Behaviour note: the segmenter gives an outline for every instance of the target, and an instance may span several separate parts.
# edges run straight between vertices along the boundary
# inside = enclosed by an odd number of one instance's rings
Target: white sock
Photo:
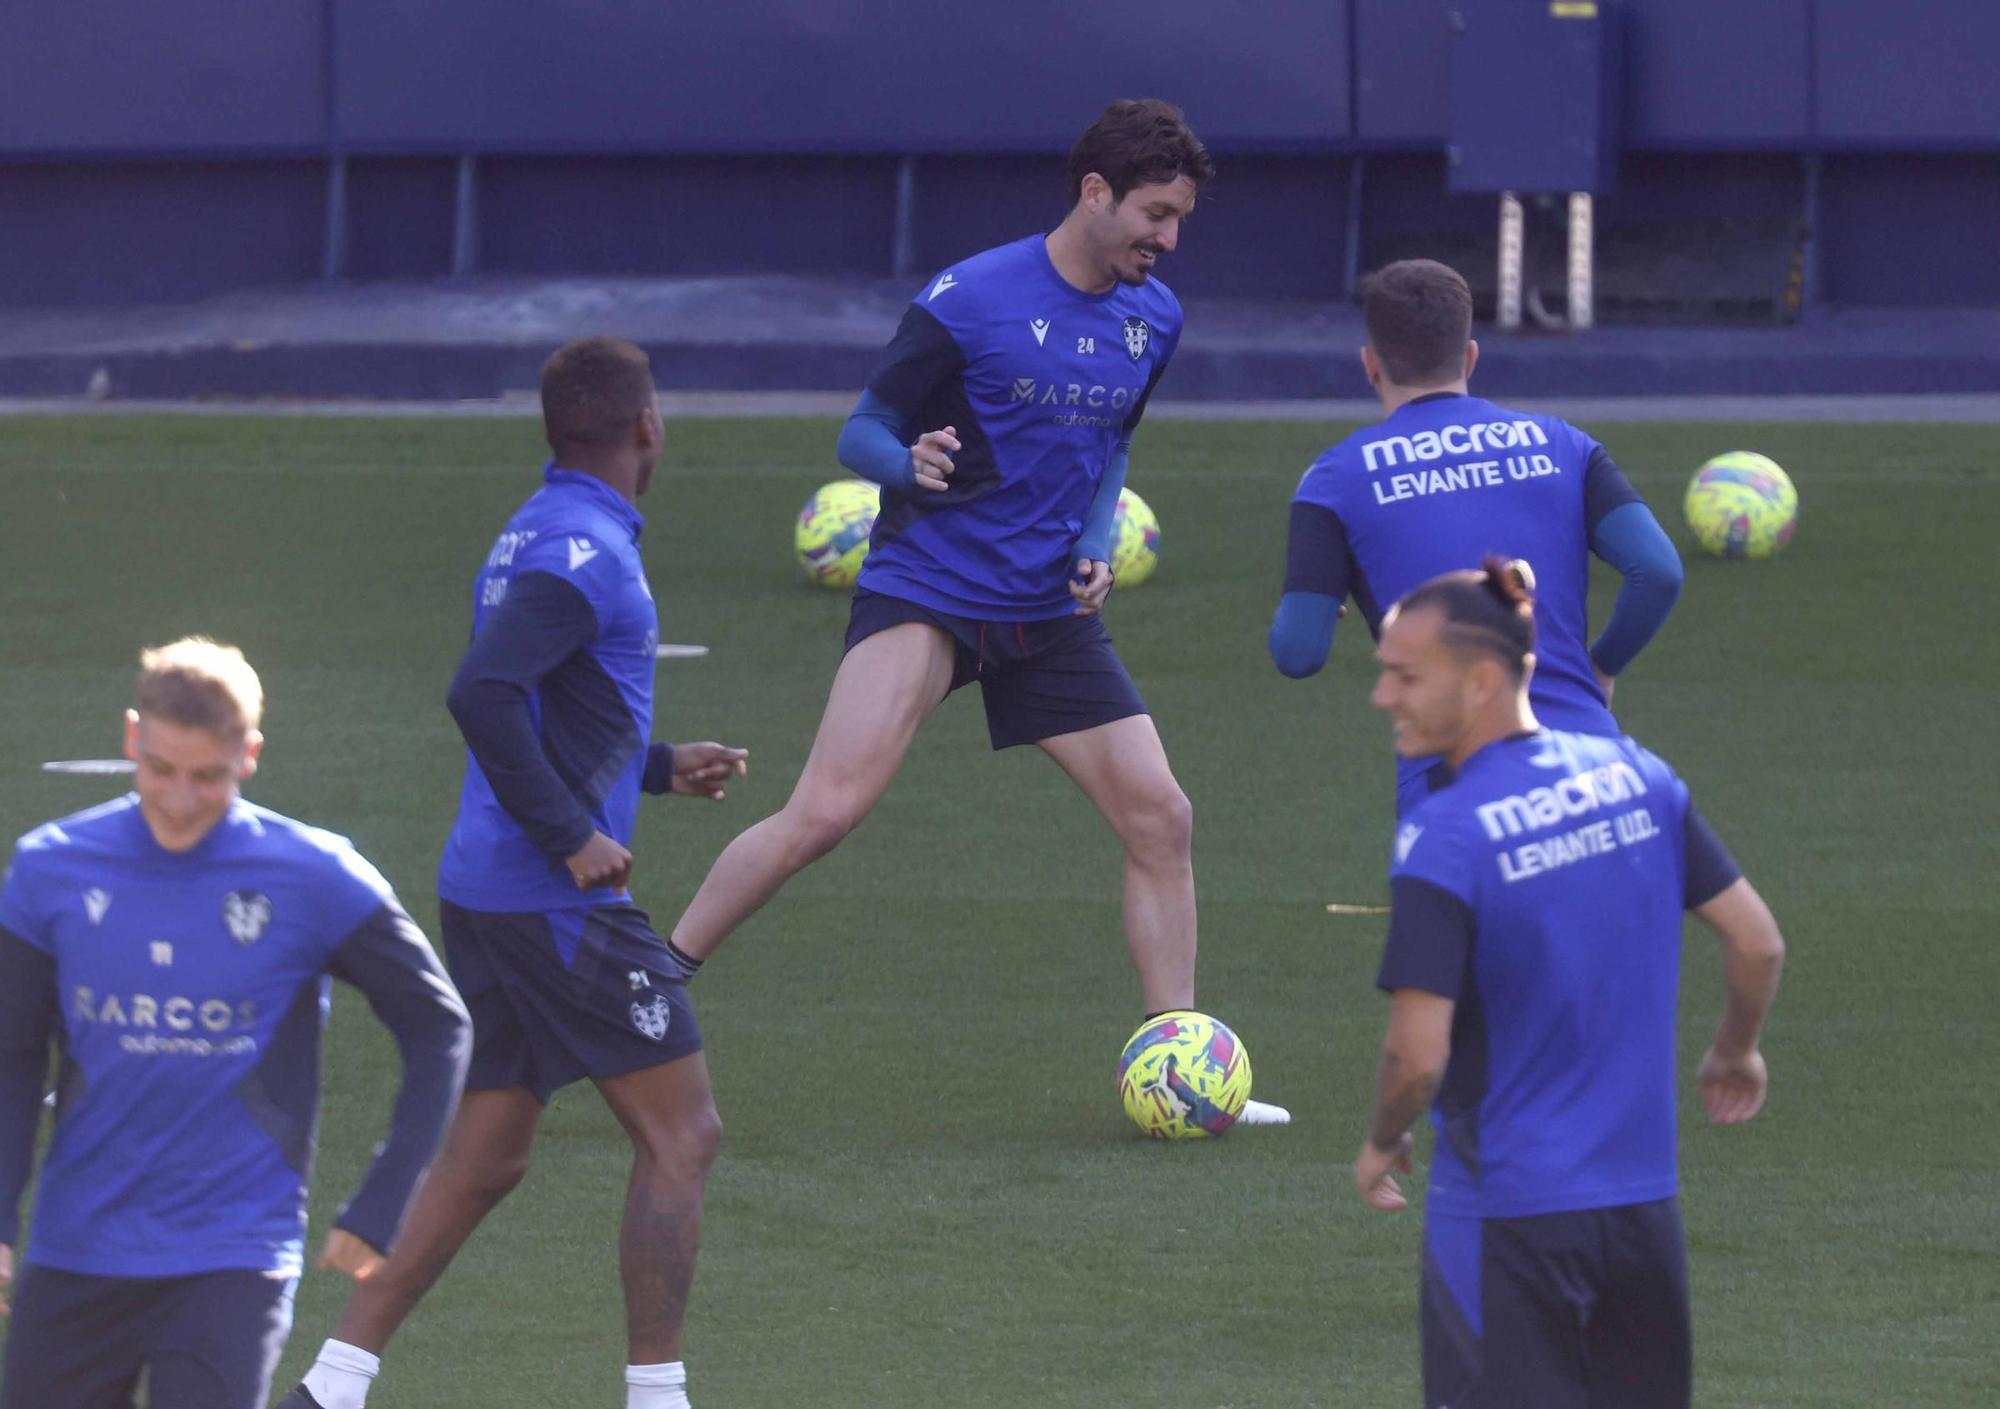
[[[323,1409],[364,1409],[370,1385],[380,1370],[380,1361],[377,1355],[336,1339],[328,1339],[315,1362],[301,1382]]]
[[[627,1386],[626,1409],[691,1409],[685,1392],[686,1374],[683,1361],[648,1365],[627,1365],[625,1375]]]

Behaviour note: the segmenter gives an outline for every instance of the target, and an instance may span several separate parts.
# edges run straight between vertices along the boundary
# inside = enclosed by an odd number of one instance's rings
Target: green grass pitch
[[[1132,477],[1165,525],[1162,570],[1108,613],[1196,810],[1204,1004],[1242,1034],[1263,1096],[1292,1107],[1295,1126],[1170,1147],[1142,1141],[1118,1111],[1111,1063],[1139,1013],[1119,934],[1116,846],[1089,807],[1032,749],[991,756],[971,697],[944,707],[876,816],[730,941],[694,987],[728,1133],[713,1179],[687,1353],[700,1406],[1372,1406],[1416,1403],[1416,1215],[1373,1215],[1352,1194],[1346,1170],[1365,1123],[1384,1006],[1370,985],[1383,922],[1324,908],[1383,896],[1392,789],[1386,726],[1364,706],[1372,675],[1365,634],[1350,620],[1322,677],[1284,681],[1262,650],[1280,581],[1286,500],[1303,465],[1344,426],[1157,421],[1141,434]],[[2000,1402],[2000,930],[1993,539],[2000,528],[2000,429],[1957,427],[1622,425],[1601,428],[1608,446],[1676,532],[1684,477],[1713,452],[1755,447],[1791,470],[1804,501],[1797,540],[1770,564],[1690,560],[1679,611],[1619,687],[1621,718],[1680,768],[1783,922],[1792,960],[1766,1044],[1774,1084],[1766,1114],[1745,1129],[1711,1130],[1683,1092],[1683,1162],[1697,1311],[1698,1402],[1726,1406],[1967,1406]],[[10,835],[110,794],[115,783],[38,773],[40,760],[114,755],[137,647],[196,629],[242,643],[267,680],[270,746],[253,797],[352,836],[429,924],[433,865],[454,805],[462,755],[440,697],[468,627],[470,574],[544,457],[532,422],[27,417],[0,422],[0,824]],[[753,770],[722,806],[658,799],[642,814],[635,890],[665,929],[728,837],[782,802],[806,752],[837,657],[845,599],[808,586],[789,561],[790,518],[833,467],[828,421],[674,423],[644,538],[667,641],[708,644],[709,657],[661,664],[659,732],[750,745]],[[628,1149],[591,1090],[579,1086],[555,1100],[529,1180],[484,1228],[390,1350],[374,1401],[381,1409],[620,1404],[623,1346],[613,1241]],[[336,1000],[314,1214],[316,1243],[386,1120],[394,1053],[351,993]],[[1681,1062],[1685,1085],[1720,1003],[1713,942],[1690,931]],[[343,1287],[321,1273],[305,1279],[281,1389],[329,1332]]]

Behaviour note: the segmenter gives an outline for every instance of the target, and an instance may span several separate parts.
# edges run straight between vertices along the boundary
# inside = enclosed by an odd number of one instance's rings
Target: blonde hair
[[[263,704],[261,681],[239,648],[198,635],[142,651],[135,697],[135,712],[184,727],[204,729],[223,737],[240,739],[259,729]]]

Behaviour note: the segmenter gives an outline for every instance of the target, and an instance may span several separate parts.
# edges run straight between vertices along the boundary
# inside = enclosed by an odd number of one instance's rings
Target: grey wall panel
[[[1625,133],[1628,144],[1661,146],[1798,147],[1811,137],[1808,74],[1809,0],[1627,0],[1627,82]]]
[[[318,0],[64,0],[7,6],[0,39],[0,153],[276,150],[315,146],[324,139],[322,8]]]
[[[1919,147],[1932,143],[1979,145],[2000,150],[2000,83],[1994,79],[2000,64],[2000,7],[1987,0],[1817,0],[1817,60],[1819,136],[1830,143]]]
[[[1082,7],[1059,0],[1018,0],[1009,6],[940,6],[924,0],[741,0],[725,5],[649,0],[558,0],[469,8],[436,0],[343,0],[336,11],[340,123],[346,135],[365,145],[482,149],[811,150],[1060,150],[1114,97],[1163,96],[1182,105],[1211,142],[1293,145],[1339,140],[1348,132],[1345,0],[1265,0],[1250,12],[1224,12],[1195,0],[1099,0]]]

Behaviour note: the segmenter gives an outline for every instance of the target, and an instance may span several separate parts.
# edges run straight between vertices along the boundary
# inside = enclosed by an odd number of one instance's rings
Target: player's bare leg
[[[1152,1012],[1193,1007],[1197,940],[1196,905],[1191,859],[1192,808],[1174,778],[1151,717],[1139,714],[1098,727],[1040,741],[1040,746],[1075,780],[1113,827],[1125,849],[1124,923],[1128,947],[1139,975],[1144,1009]],[[1250,1099],[1238,1119],[1243,1124],[1288,1124],[1291,1116],[1281,1107]]]
[[[1174,777],[1152,719],[1142,714],[1040,741],[1040,747],[1066,771],[1109,822],[1124,848],[1123,919],[1128,948],[1138,973],[1144,1009],[1149,1012],[1193,1007],[1197,941],[1196,901],[1192,863],[1193,809]]]
[[[634,1144],[634,1160],[619,1239],[620,1272],[627,1312],[630,1363],[636,1366],[660,1365],[680,1359],[683,1323],[699,1246],[704,1185],[720,1139],[721,1123],[713,1102],[704,1055],[698,1052],[670,1063],[596,1081],[598,1088]]]
[[[531,1091],[522,1087],[465,1092],[441,1152],[419,1186],[392,1254],[369,1276],[356,1282],[338,1323],[335,1339],[378,1355],[484,1218],[517,1186],[529,1167],[533,1138],[544,1107]]]
[[[463,1096],[441,1151],[419,1185],[392,1253],[369,1271],[359,1272],[333,1337],[329,1339],[299,1385],[279,1401],[275,1409],[363,1409],[384,1347],[487,1214],[519,1183],[528,1166],[543,1106],[530,1089],[512,1087],[467,1091]]]
[[[915,622],[896,625],[863,640],[847,653],[837,672],[810,755],[786,807],[743,832],[722,851],[670,936],[680,950],[698,960],[707,958],[730,933],[774,895],[793,874],[833,849],[875,806],[897,771],[919,727],[944,699],[951,682],[955,645],[942,628]]]

